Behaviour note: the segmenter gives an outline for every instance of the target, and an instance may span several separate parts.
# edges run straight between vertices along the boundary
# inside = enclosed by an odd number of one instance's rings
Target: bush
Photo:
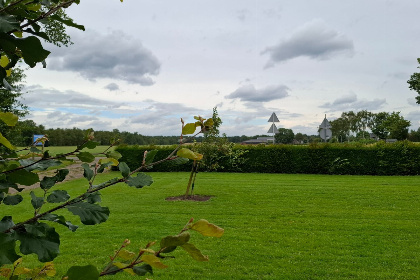
[[[232,147],[230,155],[241,155],[239,160],[235,160],[233,165],[230,156],[218,156],[217,150],[212,150],[211,165],[218,168],[208,169],[212,171],[257,173],[322,174],[372,175],[420,175],[420,146],[407,141],[402,141],[394,143],[386,143],[382,141],[375,144],[366,145],[362,143],[346,143],[336,144],[312,143],[308,145],[264,145],[248,146],[236,145]],[[116,148],[123,156],[123,160],[136,167],[142,158],[144,151],[158,148],[159,151],[155,158],[163,158],[168,155],[173,148],[167,147],[126,146]],[[192,165],[188,164],[175,166],[167,164],[155,167],[150,171],[190,171]]]

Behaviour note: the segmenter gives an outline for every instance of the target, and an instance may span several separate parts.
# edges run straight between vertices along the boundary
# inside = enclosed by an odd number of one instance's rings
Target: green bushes
[[[236,146],[232,149],[240,153],[242,158],[234,168],[226,158],[222,158],[218,164],[224,172],[242,172],[251,173],[255,172],[262,173],[283,173],[294,174],[298,173],[311,174],[337,174],[360,175],[420,175],[420,146],[407,141],[392,143],[379,142],[373,145],[353,144],[313,144],[306,146],[280,145]],[[123,161],[136,166],[142,161],[144,150],[159,149],[155,159],[164,158],[172,151],[173,147],[154,147],[127,146],[116,148],[123,156]],[[188,171],[192,168],[190,163],[182,165],[172,165],[168,164],[154,167],[152,171]]]

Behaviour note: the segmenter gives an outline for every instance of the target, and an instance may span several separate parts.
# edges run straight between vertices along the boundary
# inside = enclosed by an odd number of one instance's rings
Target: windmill
[[[275,122],[279,122],[279,120],[275,113],[274,111],[268,121],[268,122],[272,122],[272,124],[270,128],[267,133],[272,133],[273,135],[273,143],[275,143],[275,134],[278,133],[278,130],[275,124]]]
[[[329,122],[326,118],[326,114],[324,118],[324,119],[320,126],[319,127],[319,134],[320,136],[324,141],[325,142],[332,137],[332,132],[330,128],[332,127]]]

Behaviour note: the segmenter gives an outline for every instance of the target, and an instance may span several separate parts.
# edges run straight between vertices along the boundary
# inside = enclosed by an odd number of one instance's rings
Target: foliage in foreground
[[[28,148],[28,154],[19,157],[16,153],[2,155],[0,162],[0,204],[11,205],[17,205],[23,201],[23,197],[19,194],[11,194],[9,190],[20,192],[24,189],[20,186],[30,186],[38,182],[44,194],[39,197],[31,190],[31,204],[34,212],[33,217],[21,222],[15,223],[12,216],[4,216],[0,222],[0,265],[14,264],[11,268],[5,268],[1,270],[2,275],[10,279],[15,279],[17,275],[27,275],[31,278],[53,274],[53,266],[49,263],[57,257],[59,253],[60,237],[55,228],[45,221],[56,223],[64,226],[74,232],[79,227],[71,222],[63,215],[55,214],[58,210],[66,209],[74,215],[78,215],[83,225],[93,225],[105,222],[110,214],[109,208],[101,206],[101,191],[118,183],[124,183],[131,187],[140,188],[151,185],[154,181],[149,175],[139,172],[165,161],[183,162],[188,159],[195,160],[203,156],[184,147],[184,135],[195,134],[198,126],[201,130],[196,134],[209,130],[212,125],[212,119],[207,120],[200,117],[194,117],[197,121],[193,123],[182,124],[182,131],[180,144],[164,159],[154,162],[155,151],[144,152],[141,165],[134,170],[130,169],[126,163],[117,161],[122,156],[115,152],[106,150],[102,153],[106,156],[95,163],[95,156],[83,149],[93,149],[99,144],[93,141],[93,130],[87,134],[83,143],[72,153],[51,157],[46,150],[40,159],[34,160],[34,155],[42,152],[35,147]],[[67,273],[67,279],[97,279],[101,276],[113,274],[123,271],[137,275],[143,275],[155,268],[162,268],[167,267],[160,262],[160,258],[165,258],[163,254],[172,252],[178,247],[182,248],[195,259],[203,261],[208,259],[193,244],[189,243],[190,236],[187,230],[195,230],[206,236],[220,236],[224,233],[222,229],[202,219],[195,223],[191,220],[177,236],[169,236],[162,239],[159,250],[152,250],[154,243],[150,243],[136,255],[130,254],[124,249],[130,242],[125,241],[119,252],[124,252],[123,261],[113,261],[120,256],[118,252],[103,271],[99,271],[93,266],[72,267]],[[41,181],[36,171],[46,170],[47,168],[60,165],[62,160],[71,155],[76,156],[83,162],[84,176],[88,186],[85,192],[73,198],[64,190],[56,190],[55,185],[65,179],[70,171],[66,169],[58,169],[53,177],[44,176]],[[39,269],[31,270],[19,266],[21,262],[19,252],[25,255],[36,254],[39,261],[48,263]],[[122,177],[116,177],[96,185],[95,180],[98,174],[102,173],[111,166],[118,166]],[[12,114],[2,114],[0,119],[13,126],[17,120]],[[44,137],[36,141],[45,142],[48,138]],[[3,142],[13,149],[6,138]],[[21,242],[17,252],[17,241]],[[110,148],[115,145],[116,141],[111,144]]]

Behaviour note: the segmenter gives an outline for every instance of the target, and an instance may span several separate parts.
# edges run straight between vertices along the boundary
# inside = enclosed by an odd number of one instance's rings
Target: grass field
[[[198,173],[196,184],[196,194],[214,195],[208,202],[166,201],[165,197],[183,194],[188,180],[188,173],[151,173],[156,182],[151,186],[139,190],[123,185],[118,185],[103,192],[103,205],[110,207],[111,215],[107,222],[96,226],[82,226],[74,233],[58,225],[61,236],[61,254],[55,261],[61,275],[72,265],[84,265],[89,263],[102,267],[119,244],[126,238],[130,239],[132,250],[167,235],[176,234],[192,216],[196,219],[204,218],[224,228],[226,233],[220,238],[207,238],[194,233],[191,242],[210,258],[209,262],[195,262],[180,249],[174,252],[175,259],[163,260],[170,268],[155,271],[152,279],[420,279],[420,177],[390,177],[254,174]],[[26,199],[21,205],[2,209],[2,216],[7,215],[24,218],[24,209],[30,208],[30,200]],[[73,195],[86,188],[84,178],[61,185]],[[62,213],[74,223],[80,225],[79,218],[66,211]],[[119,274],[108,279],[133,279],[130,275]],[[102,179],[115,177],[115,173],[106,174]]]
[[[44,148],[44,151],[48,150],[49,152],[49,154],[54,156],[58,154],[63,154],[68,153],[73,151],[78,147],[74,146],[50,146]],[[97,146],[96,148],[92,149],[85,149],[82,151],[86,151],[96,154],[100,153],[104,151],[109,147],[107,146]],[[21,151],[23,152],[19,152],[19,154],[27,153],[27,151]],[[116,148],[114,147],[113,147],[109,150],[113,150]],[[24,148],[20,147],[17,149],[20,150]],[[39,147],[37,148],[41,150],[41,147]]]

